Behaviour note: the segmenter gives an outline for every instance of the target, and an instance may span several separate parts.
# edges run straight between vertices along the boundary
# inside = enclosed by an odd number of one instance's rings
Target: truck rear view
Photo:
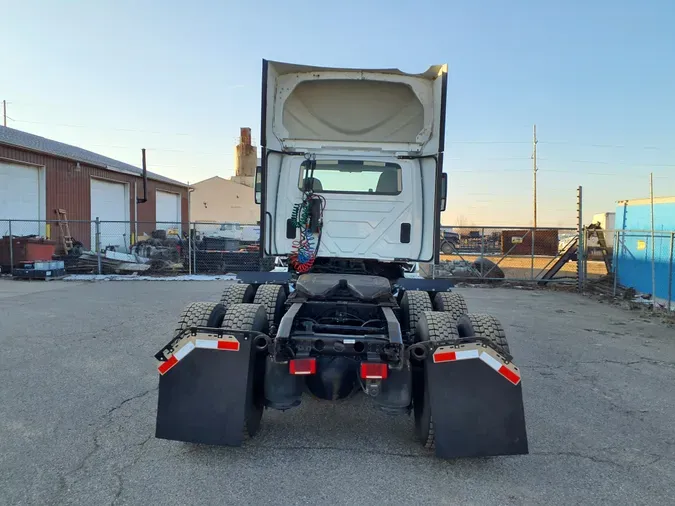
[[[452,291],[450,280],[410,279],[403,272],[411,263],[437,261],[441,244],[440,214],[446,207],[447,180],[442,170],[447,68],[440,64],[421,74],[406,74],[397,70],[333,69],[264,61],[262,81],[262,166],[258,175],[261,210],[261,255],[288,257],[288,273],[239,273],[239,283],[226,287],[219,302],[194,303],[186,308],[170,342],[156,354],[160,376],[156,437],[199,443],[237,445],[258,432],[265,409],[287,410],[299,406],[306,393],[328,401],[364,394],[387,413],[413,416],[418,440],[442,458],[528,453],[520,370],[513,363],[503,327],[494,316],[470,313],[463,298]]]

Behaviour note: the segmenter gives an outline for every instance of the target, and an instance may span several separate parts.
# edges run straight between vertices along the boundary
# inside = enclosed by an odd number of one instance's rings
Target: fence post
[[[651,270],[652,292],[652,305],[655,310],[657,308],[656,285],[655,249],[655,235],[654,212],[654,198],[653,177],[653,173],[650,173],[650,210],[651,232]]]
[[[531,281],[535,280],[534,279],[534,270],[535,248],[535,232],[536,228],[532,228],[531,231]]]
[[[584,232],[582,212],[582,188],[580,185],[577,190],[577,203],[578,225],[577,255],[577,266],[578,288],[578,292],[583,292],[584,275],[583,246]]]
[[[13,274],[14,261],[13,248],[13,241],[12,224],[12,220],[9,220],[8,226],[9,238],[10,261],[10,274],[14,275]]]
[[[616,296],[618,283],[619,257],[620,259],[622,240],[619,231],[615,230],[616,245],[615,245],[613,253],[613,264],[612,262],[613,270],[613,296]]]
[[[483,259],[485,250],[485,243],[484,245],[485,239],[484,241],[485,228],[482,228],[481,231],[481,260]]]
[[[668,286],[668,311],[672,310],[671,309],[672,292],[673,278],[673,262],[675,239],[675,232],[671,232],[670,243],[669,267]]]
[[[197,254],[196,235],[196,222],[194,222],[193,225],[193,239],[194,241],[192,250],[193,256],[192,260],[193,262],[193,268],[192,270],[193,274],[197,274],[197,265],[196,258]]]
[[[577,257],[578,255],[578,282],[579,286],[578,287],[579,291],[583,292],[585,284],[586,274],[586,247],[585,249],[586,241],[586,234],[587,232],[585,227],[582,227],[579,235],[578,248]]]
[[[99,217],[96,217],[95,224],[95,244],[97,255],[97,261],[98,275],[102,274],[102,269],[100,241],[100,222]]]
[[[188,222],[188,258],[187,256],[188,262],[188,274],[191,275],[192,273],[192,234],[191,225],[189,221]],[[188,193],[188,197],[189,199],[189,195]]]

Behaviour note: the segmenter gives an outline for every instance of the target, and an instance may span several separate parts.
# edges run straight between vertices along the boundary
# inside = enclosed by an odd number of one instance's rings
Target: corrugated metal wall
[[[139,233],[150,233],[154,228],[156,210],[155,191],[159,189],[181,194],[182,202],[182,221],[187,223],[187,188],[150,180],[148,182],[148,199],[146,203],[135,205],[134,183],[136,183],[138,197],[142,197],[142,177],[119,173],[81,163],[79,169],[76,162],[5,145],[0,145],[0,157],[12,161],[22,162],[45,167],[46,195],[46,220],[56,220],[55,209],[65,209],[70,223],[71,235],[84,244],[86,249],[91,247],[91,225],[87,223],[74,223],[79,220],[91,221],[90,178],[96,178],[129,184],[129,215],[132,222],[131,230],[133,233],[136,220],[136,206],[138,209]],[[60,241],[60,233],[56,224],[51,224],[51,239]],[[12,216],[0,217],[11,220]],[[187,224],[183,230],[187,233]]]
[[[652,248],[651,225],[651,207],[647,200],[619,202],[616,206],[616,227],[623,231],[619,233],[619,246],[616,250],[615,267],[619,283],[643,293],[652,293]],[[668,296],[668,279],[669,273],[671,232],[675,230],[675,198],[671,199],[658,199],[654,204],[655,237],[654,242],[656,297],[665,300]],[[671,292],[675,295],[675,276],[671,283]]]

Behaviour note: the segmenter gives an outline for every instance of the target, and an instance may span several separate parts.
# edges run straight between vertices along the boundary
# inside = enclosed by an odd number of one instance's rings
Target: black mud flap
[[[508,379],[481,359],[460,360],[438,363],[434,363],[434,358],[431,354],[426,361],[425,387],[428,391],[435,435],[435,454],[441,458],[473,457],[528,454],[528,448],[520,377]],[[517,384],[512,383],[517,378]]]
[[[159,377],[159,385],[156,433],[157,438],[212,445],[241,446],[244,436],[244,426],[248,401],[252,393],[252,371],[254,363],[252,352],[252,339],[235,336],[239,344],[238,351],[194,347],[172,367]],[[197,343],[197,338],[191,338],[184,346]]]

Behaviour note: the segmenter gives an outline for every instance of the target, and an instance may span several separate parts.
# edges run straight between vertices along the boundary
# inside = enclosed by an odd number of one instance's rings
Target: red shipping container
[[[527,256],[532,255],[532,231],[524,229],[522,230],[506,230],[502,231],[502,254],[522,256]],[[558,254],[559,241],[557,229],[537,229],[534,233],[534,255],[555,256]]]
[[[56,246],[56,242],[43,239],[38,237],[12,238],[13,252],[10,253],[10,245],[9,236],[4,236],[0,241],[0,266],[9,267],[13,258],[14,267],[18,267],[21,262],[44,261],[48,261],[52,260]]]

